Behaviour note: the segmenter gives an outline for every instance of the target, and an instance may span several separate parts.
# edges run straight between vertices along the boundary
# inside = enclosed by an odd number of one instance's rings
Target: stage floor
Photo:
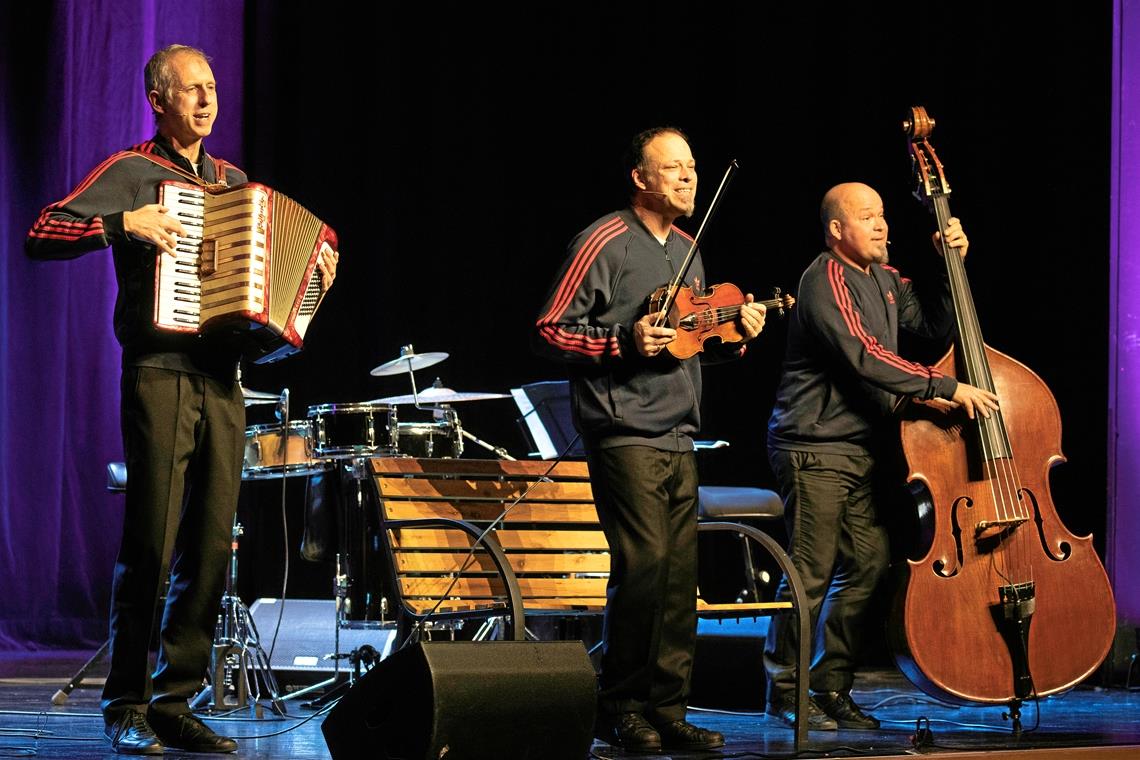
[[[953,754],[958,758],[1040,760],[1046,758],[1140,758],[1140,690],[1082,688],[1040,701],[1040,725],[1034,729],[1037,708],[1031,703],[1022,710],[1025,732],[1019,740],[1012,737],[1000,707],[955,708],[934,702],[912,688],[896,671],[876,671],[861,677],[854,692],[857,700],[883,720],[883,729],[875,732],[847,731],[811,733],[808,747],[797,757],[895,757],[916,752],[911,740],[917,720],[928,718],[934,744],[919,751],[926,756]],[[21,655],[0,654],[0,757],[32,757],[83,760],[113,756],[103,736],[98,704],[101,670],[88,684],[74,691],[63,707],[52,706],[51,697],[90,655],[84,652]],[[289,701],[290,716],[255,719],[243,714],[206,720],[216,731],[238,738],[240,748],[235,758],[329,758],[317,715]],[[728,743],[722,752],[670,753],[671,758],[792,758],[792,732],[770,716],[708,712],[693,709],[689,720],[725,733]],[[641,757],[596,742],[592,750],[595,758]],[[166,757],[191,756],[171,749]]]

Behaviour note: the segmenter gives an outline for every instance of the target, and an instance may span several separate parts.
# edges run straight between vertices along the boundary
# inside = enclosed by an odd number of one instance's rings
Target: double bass
[[[1055,399],[1044,381],[1025,365],[985,344],[960,255],[942,243],[958,330],[956,345],[935,365],[942,372],[999,395],[1000,411],[971,420],[945,403],[911,404],[901,427],[902,449],[912,490],[924,491],[928,501],[919,511],[931,544],[922,559],[909,560],[906,580],[896,600],[890,636],[900,670],[917,686],[931,696],[955,702],[1007,703],[1014,733],[1021,731],[1020,708],[1025,700],[1069,689],[1093,672],[1107,655],[1115,632],[1115,605],[1108,578],[1088,536],[1075,536],[1063,526],[1050,496],[1049,469],[1062,462],[1060,414]],[[943,168],[928,138],[935,123],[919,106],[904,123],[917,183],[916,196],[930,207],[942,231],[951,215],[948,202],[950,190]]]

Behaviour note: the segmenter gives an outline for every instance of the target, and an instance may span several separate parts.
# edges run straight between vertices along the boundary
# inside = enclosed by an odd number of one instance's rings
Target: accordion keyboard
[[[177,237],[176,252],[173,256],[166,254],[160,256],[158,262],[155,325],[170,329],[191,332],[197,331],[200,323],[201,300],[200,255],[203,234],[205,197],[201,190],[172,183],[161,185],[159,203],[169,209],[168,214],[182,224],[184,234]]]

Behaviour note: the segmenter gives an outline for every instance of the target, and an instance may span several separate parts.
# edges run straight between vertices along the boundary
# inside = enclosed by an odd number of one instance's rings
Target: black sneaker
[[[595,731],[595,737],[611,745],[632,752],[659,752],[662,747],[662,737],[642,714],[634,712],[628,712],[613,716],[598,715]]]
[[[781,695],[767,706],[767,713],[778,718],[786,725],[795,728],[796,707],[795,698],[791,695]],[[807,726],[809,730],[825,730],[832,731],[837,730],[838,726],[837,722],[826,714],[814,698],[809,696],[808,701],[808,707]]]
[[[725,743],[724,737],[721,733],[696,726],[684,720],[677,720],[655,726],[660,736],[662,747],[666,749],[691,750],[713,749],[723,747]]]
[[[813,694],[813,698],[824,712],[836,721],[839,727],[843,728],[871,730],[880,728],[880,721],[871,715],[864,713],[860,707],[852,700],[848,691],[822,692]]]
[[[114,752],[120,754],[143,755],[163,755],[164,747],[149,723],[145,714],[132,710],[126,710],[113,722],[105,726],[105,735],[110,742]]]
[[[239,747],[234,739],[218,735],[193,714],[187,713],[170,716],[152,711],[149,715],[150,724],[165,747],[203,753],[232,753]]]

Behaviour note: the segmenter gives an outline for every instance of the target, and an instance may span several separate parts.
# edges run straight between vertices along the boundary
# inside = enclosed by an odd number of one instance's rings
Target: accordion
[[[335,231],[291,198],[255,182],[216,190],[176,181],[164,181],[159,185],[158,200],[183,226],[184,235],[178,238],[175,255],[157,253],[153,323],[157,329],[193,333],[223,328],[244,333],[247,354],[257,364],[275,361],[300,351],[306,330],[324,295],[317,261],[322,250],[336,250],[337,242]]]

